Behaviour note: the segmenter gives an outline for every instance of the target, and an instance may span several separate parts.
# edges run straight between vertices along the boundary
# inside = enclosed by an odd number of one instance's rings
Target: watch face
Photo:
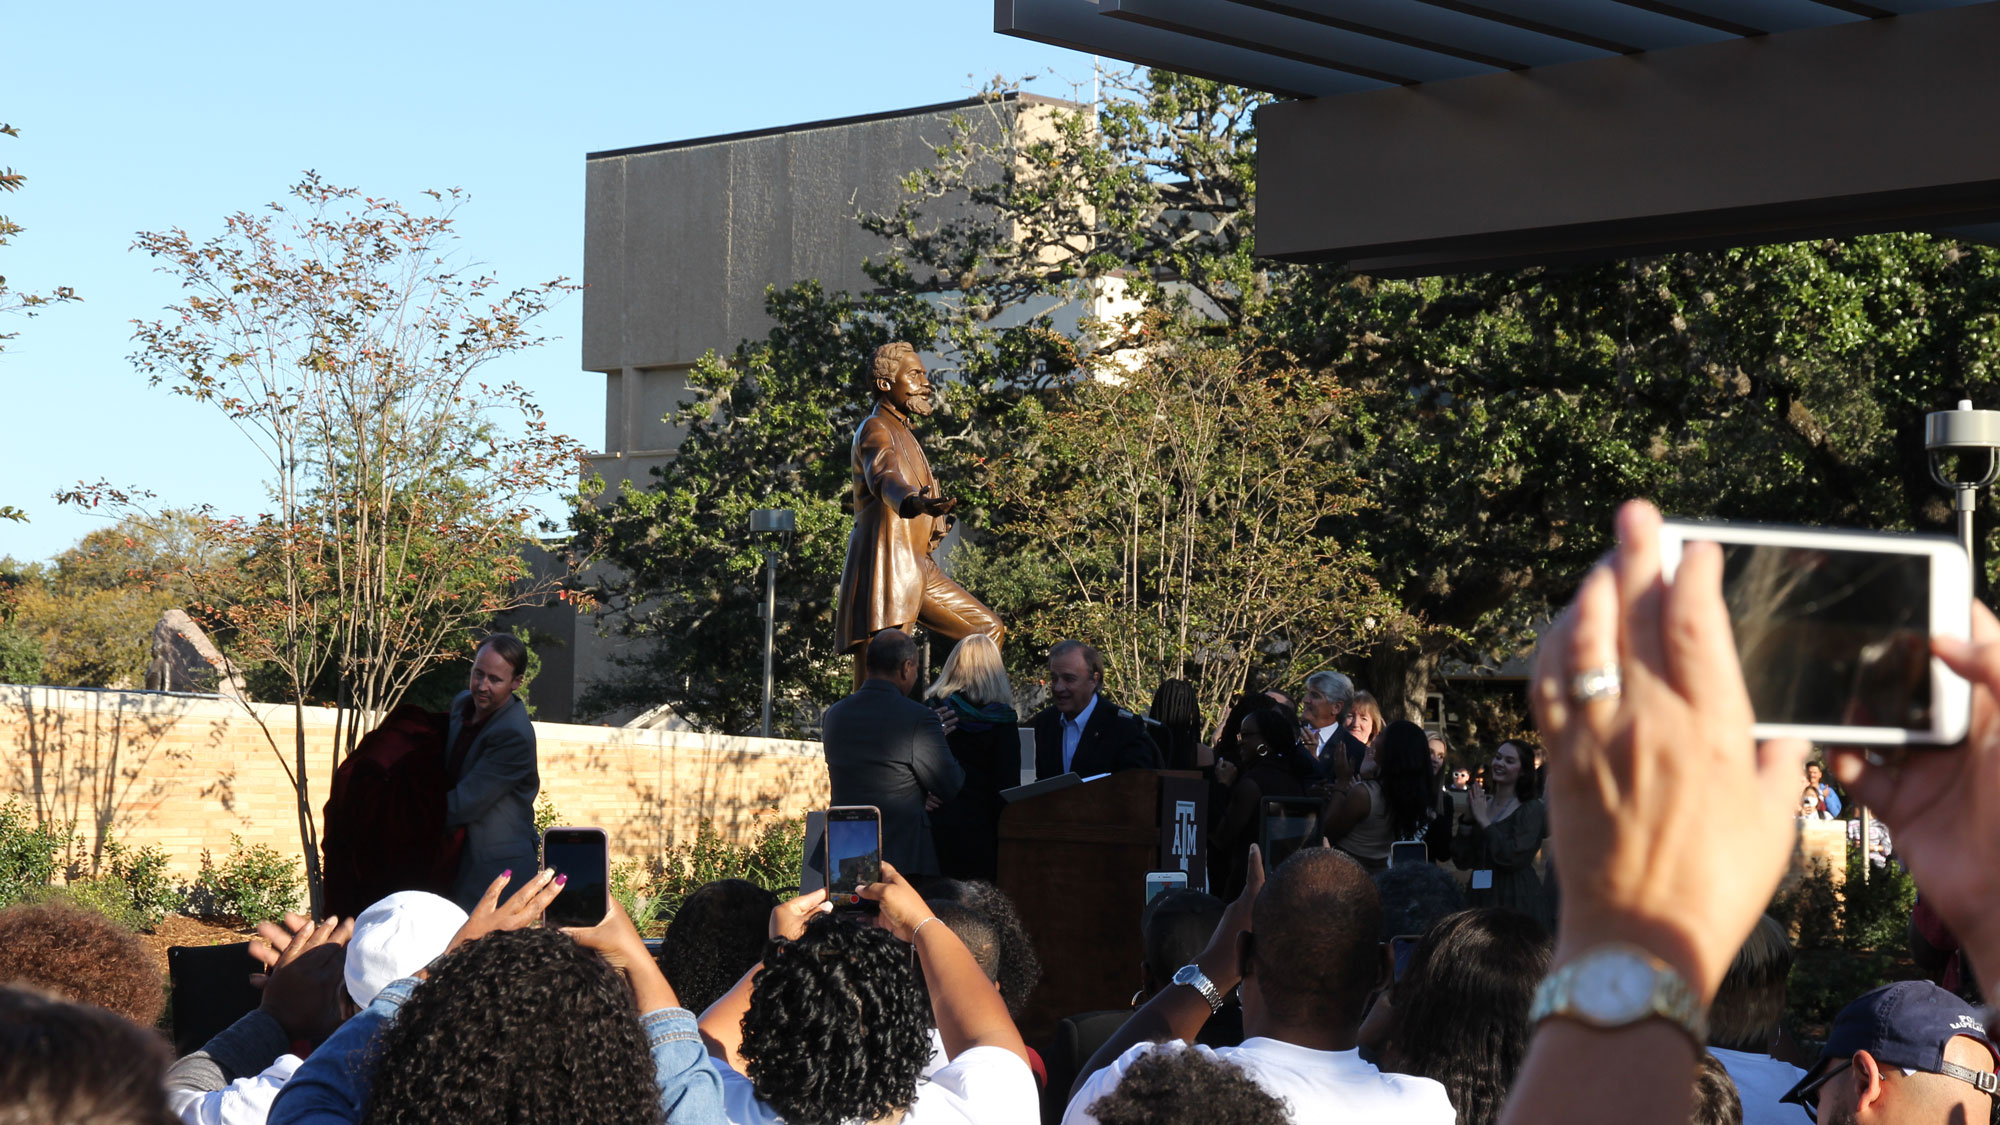
[[[1580,967],[1573,981],[1572,1002],[1575,1008],[1588,1019],[1608,1025],[1619,1025],[1635,1021],[1650,1013],[1655,974],[1651,967],[1639,959],[1628,954],[1612,952],[1596,956]]]
[[[1181,985],[1193,985],[1199,973],[1198,968],[1192,964],[1184,966],[1175,973],[1172,979],[1173,983]]]

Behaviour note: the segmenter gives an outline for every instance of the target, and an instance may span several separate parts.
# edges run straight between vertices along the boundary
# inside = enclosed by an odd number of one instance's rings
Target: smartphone
[[[1848,745],[1948,745],[1964,739],[1970,720],[1970,686],[1929,653],[1931,636],[1970,637],[1970,562],[1958,541],[1938,536],[1671,520],[1665,523],[1660,541],[1663,575],[1671,581],[1688,542],[1716,542],[1723,550],[1723,589],[1759,738],[1791,737]]]
[[[1421,841],[1400,841],[1392,843],[1388,859],[1388,866],[1393,867],[1402,864],[1429,863],[1428,845]]]
[[[602,922],[609,908],[608,840],[604,830],[593,827],[549,827],[543,835],[543,865],[568,878],[559,895],[544,909],[543,924],[549,927],[589,927]]]
[[[1176,870],[1172,871],[1151,871],[1145,875],[1145,902],[1150,903],[1161,894],[1169,890],[1186,888],[1188,880],[1187,872]]]
[[[1313,799],[1291,798],[1266,798],[1261,802],[1262,822],[1259,841],[1264,868],[1267,873],[1273,871],[1295,852],[1308,844],[1308,837],[1318,823],[1321,802]]]
[[[876,806],[837,806],[827,809],[824,854],[826,885],[836,912],[876,913],[878,904],[870,900],[849,901],[864,885],[880,881],[881,860],[880,812]]]
[[[1390,938],[1390,944],[1393,961],[1393,979],[1400,981],[1405,974],[1414,951],[1421,940],[1421,935],[1400,935]]]

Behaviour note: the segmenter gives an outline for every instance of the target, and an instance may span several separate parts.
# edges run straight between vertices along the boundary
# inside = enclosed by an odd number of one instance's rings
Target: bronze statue
[[[976,632],[1002,642],[1005,628],[995,613],[941,571],[931,554],[948,531],[955,500],[939,496],[928,462],[910,427],[910,418],[932,412],[931,387],[924,367],[910,343],[894,342],[875,349],[868,370],[877,405],[857,430],[852,449],[854,524],[844,565],[836,621],[836,646],[859,657],[869,638],[882,629],[918,626],[955,641]]]

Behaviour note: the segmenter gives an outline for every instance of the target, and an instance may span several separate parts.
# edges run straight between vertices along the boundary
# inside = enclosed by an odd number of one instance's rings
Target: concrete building
[[[933,164],[958,119],[989,144],[1032,134],[1057,111],[1087,109],[1073,102],[1011,93],[998,99],[970,99],[876,114],[593,153],[587,155],[582,367],[604,377],[605,425],[603,444],[590,463],[609,485],[650,482],[649,470],[672,457],[683,435],[667,419],[691,394],[687,374],[708,350],[727,355],[741,340],[761,337],[772,325],[764,310],[767,289],[816,278],[829,292],[872,288],[861,266],[889,249],[857,222],[862,213],[892,213],[902,198],[902,178]],[[559,606],[517,615],[516,619],[565,643],[543,648],[543,670],[530,689],[540,719],[569,722],[587,686],[611,675],[620,638],[599,636],[592,623]],[[1081,317],[1114,315],[1128,306],[1115,283],[1082,300],[1020,310],[1022,317],[1054,310],[1060,327],[1074,328]],[[947,200],[926,209],[940,219],[962,204]]]

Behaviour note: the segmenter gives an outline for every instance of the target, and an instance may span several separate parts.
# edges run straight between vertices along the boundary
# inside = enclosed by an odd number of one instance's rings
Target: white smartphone
[[[1670,520],[1663,527],[1660,546],[1663,575],[1671,582],[1687,542],[1716,542],[1724,551],[1724,590],[1759,738],[1793,737],[1837,745],[1946,745],[1964,739],[1970,720],[1970,686],[1929,653],[1931,636],[1969,637],[1971,602],[1969,559],[1958,541],[1940,536]]]
[[[1150,903],[1154,898],[1170,889],[1186,889],[1188,876],[1186,872],[1176,870],[1172,871],[1149,871],[1145,877],[1145,902]]]

